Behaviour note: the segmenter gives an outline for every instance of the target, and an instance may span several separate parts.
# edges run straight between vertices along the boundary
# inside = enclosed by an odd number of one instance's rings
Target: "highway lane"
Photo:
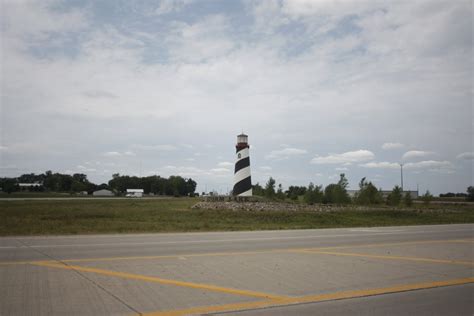
[[[468,238],[472,237],[474,225],[468,224],[452,225],[410,226],[363,228],[266,231],[232,232],[187,233],[139,234],[88,235],[72,236],[0,237],[0,261],[13,260],[39,260],[46,259],[45,255],[58,259],[106,257],[162,255],[215,252],[317,247],[328,247],[340,245],[356,245],[376,242],[381,243],[398,242],[414,240],[435,240],[447,238]]]
[[[374,315],[395,304],[389,299],[403,293],[414,302],[417,295],[429,295],[439,289],[452,293],[461,290],[463,298],[472,291],[473,273],[473,224],[443,225],[279,231],[104,235],[13,237],[0,237],[0,315],[28,314],[127,315],[171,311],[176,315],[208,313],[237,310],[248,310],[245,315],[276,311],[315,314],[326,310],[328,314],[341,312],[366,305],[359,303],[365,300],[374,305]],[[445,304],[457,306],[456,311],[472,310],[472,306],[452,300]],[[407,303],[406,313],[421,307],[425,312],[430,309]]]

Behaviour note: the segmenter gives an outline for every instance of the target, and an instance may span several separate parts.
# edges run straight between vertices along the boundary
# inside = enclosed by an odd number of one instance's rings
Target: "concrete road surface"
[[[0,237],[0,315],[177,315],[200,314],[262,315],[338,315],[343,314],[386,315],[414,314],[419,315],[473,315],[473,256],[473,224],[453,225],[309,230],[207,233],[112,235],[66,236],[48,237]]]

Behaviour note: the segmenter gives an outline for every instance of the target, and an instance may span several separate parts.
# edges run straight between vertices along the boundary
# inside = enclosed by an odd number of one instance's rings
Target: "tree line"
[[[18,177],[10,178],[4,177],[0,179],[0,187],[3,192],[10,193],[19,191],[23,189],[33,192],[62,192],[73,193],[86,192],[91,195],[95,190],[105,189],[109,189],[120,195],[125,193],[127,189],[143,189],[145,194],[150,194],[180,196],[193,196],[196,188],[196,182],[190,178],[189,179],[179,176],[161,177],[157,175],[145,177],[140,177],[114,174],[111,180],[106,183],[98,185],[91,182],[87,179],[87,175],[80,173],[76,173],[72,175],[67,174],[55,173],[51,171],[46,171],[45,173],[39,174],[24,174]],[[40,184],[36,186],[20,187],[20,183]]]
[[[121,193],[125,193],[127,189],[134,188],[143,189],[145,194],[167,195],[178,196],[188,196],[186,195],[194,196],[197,183],[190,178],[187,179],[180,176],[171,176],[168,178],[164,178],[157,175],[145,177],[127,176],[128,175],[113,174],[112,178],[108,183],[109,187],[115,191]]]
[[[402,204],[410,207],[413,203],[411,194],[408,192],[403,193],[401,187],[396,185],[388,195],[384,196],[381,190],[377,189],[375,185],[364,177],[359,181],[359,189],[353,197],[350,197],[347,191],[348,181],[344,174],[340,174],[339,181],[325,187],[311,183],[307,186],[291,186],[284,192],[280,183],[276,190],[276,182],[271,176],[263,188],[259,183],[253,185],[253,195],[262,196],[269,199],[280,200],[290,199],[291,200],[301,200],[308,204],[322,203],[325,204],[344,204],[375,205],[385,203],[389,205],[396,206]],[[469,201],[474,201],[474,187],[471,186],[467,188],[467,194],[455,196],[463,196]],[[428,204],[433,199],[433,195],[427,190],[423,195],[418,198]]]

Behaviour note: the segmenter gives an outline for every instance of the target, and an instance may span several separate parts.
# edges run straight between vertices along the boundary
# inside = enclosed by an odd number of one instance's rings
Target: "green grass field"
[[[276,211],[263,212],[204,210],[190,209],[199,200],[192,198],[171,198],[166,199],[101,200],[21,201],[0,201],[0,235],[39,235],[72,234],[113,233],[208,231],[252,230],[325,228],[336,227],[358,227],[396,225],[442,224],[455,223],[474,223],[474,211],[472,207],[460,206],[458,210],[430,212],[425,208],[413,211],[374,209],[363,211],[348,210],[327,213]]]

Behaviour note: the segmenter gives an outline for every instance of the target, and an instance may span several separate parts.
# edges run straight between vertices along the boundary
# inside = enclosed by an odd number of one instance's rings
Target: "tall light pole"
[[[403,163],[400,163],[401,171],[401,187],[403,193]]]

